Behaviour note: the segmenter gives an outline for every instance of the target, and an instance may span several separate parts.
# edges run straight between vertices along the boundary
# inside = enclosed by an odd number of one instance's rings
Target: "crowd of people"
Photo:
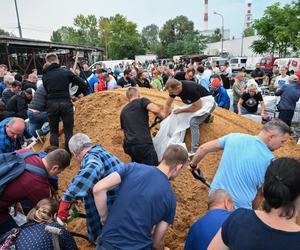
[[[281,67],[278,75],[275,66],[272,77],[267,80],[263,71],[258,64],[247,80],[244,72],[233,73],[228,62],[220,67],[216,64],[182,62],[162,65],[152,62],[145,65],[139,63],[116,65],[114,70],[98,64],[92,71],[85,62],[80,71],[60,66],[58,57],[54,52],[46,55],[41,81],[39,81],[36,69],[27,77],[8,71],[6,65],[0,65],[0,139],[0,249],[15,247],[19,249],[55,249],[55,238],[62,249],[77,249],[73,236],[63,226],[73,218],[73,211],[79,201],[84,204],[88,237],[98,250],[125,249],[168,249],[163,242],[169,225],[173,224],[176,213],[176,197],[170,182],[178,176],[188,164],[190,172],[196,170],[202,176],[199,164],[208,153],[223,150],[222,158],[209,189],[208,200],[208,212],[191,226],[185,244],[185,250],[204,249],[297,249],[300,245],[300,226],[295,222],[300,210],[300,161],[290,158],[275,158],[273,151],[279,149],[288,139],[291,132],[291,123],[300,94],[300,72],[289,76],[285,67]],[[120,110],[120,127],[124,133],[123,149],[131,158],[131,163],[124,163],[100,145],[93,142],[87,134],[79,133],[73,135],[74,117],[74,101],[89,94],[126,87],[127,102]],[[201,145],[199,124],[213,122],[213,112],[217,106],[242,115],[246,114],[265,115],[263,90],[264,84],[279,97],[278,101],[279,119],[275,118],[265,124],[257,136],[239,133],[232,133]],[[178,144],[171,144],[166,147],[160,160],[157,154],[149,128],[149,112],[155,114],[157,122],[166,121],[171,115],[179,117],[183,115],[189,122],[191,133],[190,151]],[[55,200],[58,175],[69,166],[72,157],[79,163],[80,169],[66,189],[59,201]],[[162,109],[149,99],[140,96],[139,88],[150,88],[167,93],[165,104]],[[43,152],[33,152],[26,142],[43,138],[50,131],[50,147]],[[17,225],[15,214],[26,215],[25,224]],[[172,108],[176,96],[185,104],[178,108]],[[59,148],[59,137],[64,132],[64,149]],[[60,231],[56,236],[49,232],[49,227]],[[63,125],[63,131],[58,127],[61,121]],[[232,88],[232,96],[227,92]]]

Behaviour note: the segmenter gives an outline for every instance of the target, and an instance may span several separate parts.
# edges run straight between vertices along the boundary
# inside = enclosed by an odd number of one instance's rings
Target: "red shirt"
[[[29,200],[32,206],[34,206],[42,199],[46,198],[50,198],[50,186],[47,178],[45,178],[37,174],[25,171],[9,184],[6,187],[0,198],[0,223],[4,223],[7,219],[8,213],[8,208],[15,203],[20,202],[25,200]],[[25,162],[41,168],[45,168],[41,158],[37,155],[26,157]],[[25,149],[22,149],[15,152],[20,153],[29,150]]]
[[[97,90],[99,92],[105,90],[105,84],[103,80],[99,80]]]

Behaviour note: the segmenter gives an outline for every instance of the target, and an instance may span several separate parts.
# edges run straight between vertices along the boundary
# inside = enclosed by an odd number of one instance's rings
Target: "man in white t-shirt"
[[[285,85],[289,84],[289,76],[287,74],[287,68],[286,66],[282,66],[279,71],[280,75],[276,77],[275,84],[275,88],[278,89],[282,88]]]
[[[119,88],[119,86],[118,86],[116,81],[114,77],[108,74],[104,74],[103,77],[104,80],[106,84],[107,90],[113,90],[117,88]]]

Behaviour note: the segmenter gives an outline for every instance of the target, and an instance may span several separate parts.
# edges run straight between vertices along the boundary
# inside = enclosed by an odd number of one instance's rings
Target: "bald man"
[[[12,152],[21,148],[21,146],[18,139],[23,136],[23,134],[25,127],[25,122],[23,119],[19,118],[7,118],[0,122],[0,153],[5,153]]]
[[[230,194],[222,189],[217,189],[210,193],[208,197],[208,212],[201,218],[193,224],[189,231],[184,250],[206,250],[211,241],[214,237],[222,225],[228,217],[233,209],[233,202],[230,196]]]

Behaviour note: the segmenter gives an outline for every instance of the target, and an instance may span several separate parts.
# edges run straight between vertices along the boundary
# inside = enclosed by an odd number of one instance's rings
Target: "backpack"
[[[15,152],[6,153],[0,154],[0,195],[1,195],[5,188],[9,183],[15,179],[20,175],[26,170],[32,173],[34,173],[46,178],[48,178],[48,173],[43,169],[33,165],[25,163],[24,159],[30,156],[35,155],[39,155],[36,153],[31,151],[28,151],[18,154]]]
[[[25,228],[37,224],[34,222],[28,222],[17,228],[13,228],[9,231],[1,236],[0,239],[0,250],[16,250],[17,248],[16,244],[16,240],[21,230]]]

